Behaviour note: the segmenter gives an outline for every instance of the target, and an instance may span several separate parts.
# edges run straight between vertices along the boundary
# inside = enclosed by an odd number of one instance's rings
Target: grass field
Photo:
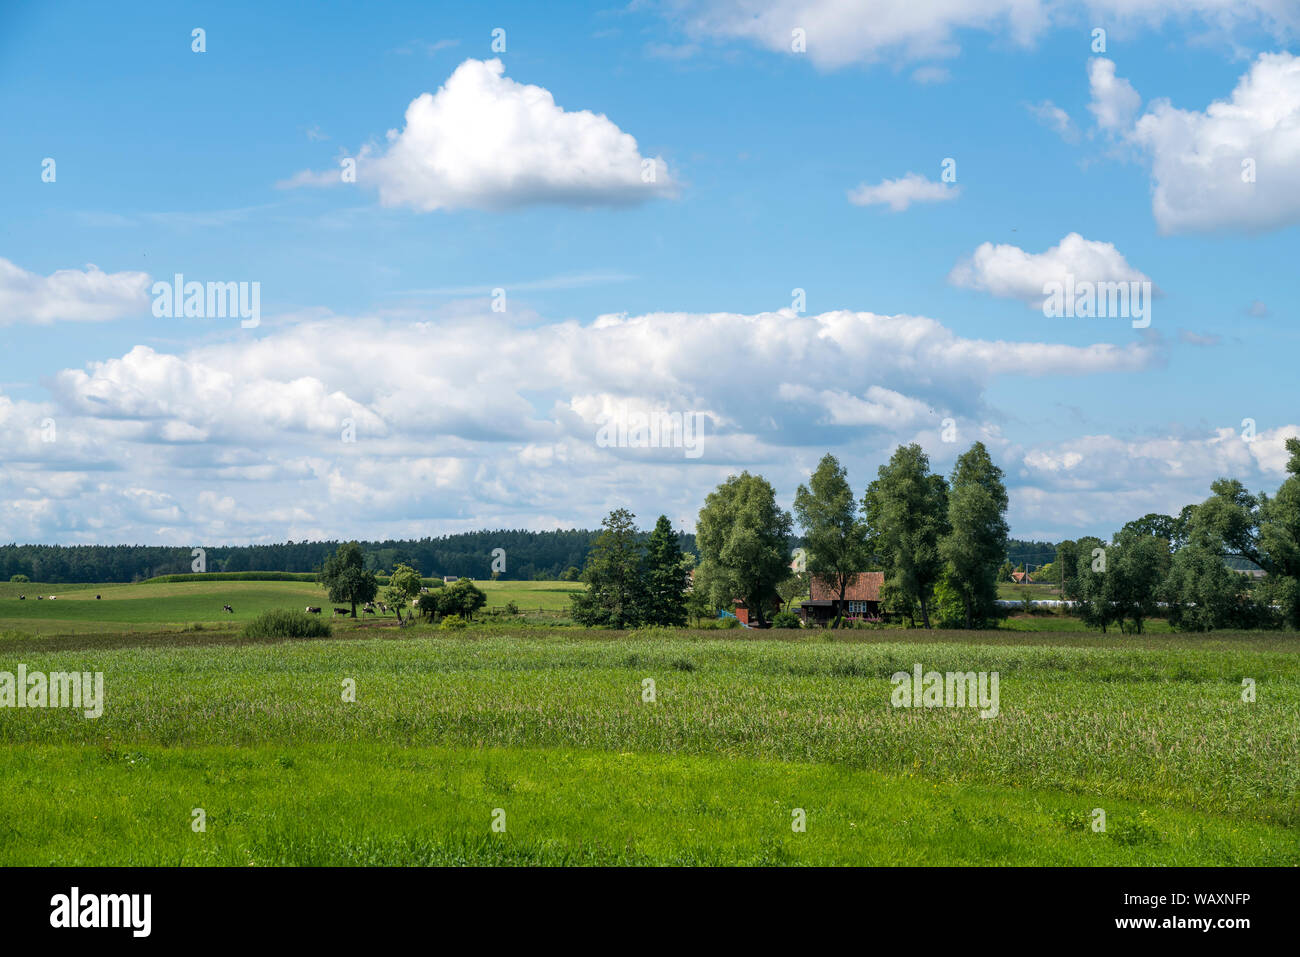
[[[175,632],[130,618],[153,600],[163,621],[222,621],[206,610],[213,596],[187,584],[46,590],[89,614],[78,633],[15,633],[13,619],[0,620],[0,669],[103,671],[106,701],[96,721],[70,709],[0,709],[0,864],[814,863],[1300,865],[1300,637],[1278,633],[1126,636],[1055,632],[1031,633],[604,631],[497,624],[455,633],[378,622],[336,623],[332,639],[297,642],[245,641],[234,626]],[[998,671],[1001,713],[985,721],[971,708],[892,708],[890,675],[920,662],[926,670]],[[241,620],[263,605],[304,605],[312,587],[289,583],[218,583]],[[501,583],[551,601],[541,583]],[[1256,681],[1257,701],[1242,702],[1242,678]],[[206,831],[190,828],[195,807],[206,813]],[[806,815],[806,832],[791,830],[796,808]],[[1091,827],[1096,808],[1106,811],[1106,831]],[[642,700],[645,679],[655,682],[655,701]],[[343,700],[346,680],[355,682],[355,702]]]
[[[0,583],[0,631],[11,629],[37,634],[67,634],[91,631],[146,631],[161,628],[184,628],[193,624],[244,623],[271,608],[303,608],[310,605],[326,608],[331,604],[321,586],[306,582],[202,581],[169,583],[149,582],[130,584],[69,585]],[[522,613],[557,612],[568,609],[568,596],[579,586],[558,582],[481,581],[476,584],[488,594],[488,608],[500,608],[513,601]],[[227,603],[234,609],[233,615],[222,610]]]

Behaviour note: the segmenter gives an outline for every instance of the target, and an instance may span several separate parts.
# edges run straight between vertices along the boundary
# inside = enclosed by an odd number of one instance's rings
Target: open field
[[[0,631],[11,629],[37,634],[66,634],[90,631],[140,631],[161,628],[183,628],[195,623],[247,622],[262,612],[274,608],[301,608],[311,605],[327,609],[331,605],[323,588],[310,582],[214,581],[186,582],[146,582],[134,584],[67,585],[0,583]],[[568,596],[579,586],[557,582],[482,581],[475,583],[488,594],[488,608],[500,608],[513,600],[522,613],[556,612],[568,609]],[[222,610],[227,603],[235,610],[233,615]],[[36,600],[37,595],[47,596],[45,600]]]
[[[62,636],[12,633],[0,638],[0,671],[102,671],[106,701],[98,720],[71,709],[0,709],[0,864],[707,863],[1300,864],[1300,636],[1278,633],[1128,636],[1069,633],[607,631],[498,624],[452,633],[421,625],[399,631],[391,622],[336,623],[333,639],[294,642],[246,641],[232,623],[202,631],[168,631],[122,616],[111,623],[136,627],[136,635],[101,626]],[[892,708],[890,675],[917,663],[927,670],[997,671],[1001,709],[989,720],[969,708]],[[189,585],[102,586],[68,603],[104,615],[107,605],[139,600],[129,589],[158,588],[144,599],[199,611],[210,599]],[[296,583],[220,583],[228,597],[234,585],[254,585],[242,603],[307,602]],[[1256,680],[1257,701],[1242,702],[1242,678]],[[192,809],[205,809],[207,831],[191,831]],[[806,811],[807,831],[790,829],[795,808]],[[506,832],[491,831],[494,808],[505,812]],[[1095,808],[1106,811],[1105,833],[1090,827]],[[343,701],[344,680],[355,680],[356,701]],[[655,681],[655,701],[642,700],[646,678]]]

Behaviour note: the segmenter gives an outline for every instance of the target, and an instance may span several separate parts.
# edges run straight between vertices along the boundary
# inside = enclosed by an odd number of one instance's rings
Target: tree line
[[[1127,523],[1107,544],[1092,536],[1060,543],[1053,567],[1063,597],[1078,602],[1083,621],[1104,631],[1113,625],[1141,632],[1147,619],[1161,615],[1179,629],[1195,631],[1229,628],[1287,627],[1300,630],[1300,439],[1286,439],[1287,475],[1274,496],[1251,492],[1238,480],[1223,478],[1211,483],[1211,495],[1203,502],[1185,507],[1177,517],[1153,513]],[[1262,569],[1262,579],[1240,573],[1242,569]]]
[[[933,618],[946,627],[985,627],[996,614],[996,574],[1007,553],[1007,494],[1001,470],[995,466],[981,442],[959,457],[950,478],[930,472],[928,455],[916,444],[899,447],[858,499],[843,467],[833,455],[824,455],[808,484],[798,487],[793,516],[779,506],[775,489],[764,477],[746,472],[730,477],[708,495],[698,517],[695,541],[700,557],[690,584],[690,563],[676,547],[667,518],[661,516],[644,547],[636,540],[633,514],[622,508],[610,514],[582,573],[588,589],[574,598],[573,613],[579,623],[611,627],[684,623],[688,613],[714,613],[741,600],[761,628],[783,603],[806,592],[810,575],[829,582],[843,604],[846,591],[856,574],[878,568],[884,572],[883,603],[897,614],[930,628]],[[796,516],[803,531],[802,557],[793,553]]]
[[[365,569],[382,575],[404,563],[424,575],[513,580],[576,580],[598,531],[562,530],[548,531],[498,530],[460,533],[433,538],[359,542]],[[191,547],[128,545],[70,545],[0,544],[0,581],[21,575],[32,581],[56,583],[77,582],[131,582],[164,575],[189,573],[195,570]],[[344,543],[338,541],[290,542],[278,544],[209,547],[198,541],[194,547],[204,547],[204,570],[211,572],[275,571],[313,573]],[[493,549],[504,549],[505,571],[493,572]],[[693,535],[678,532],[681,549],[693,549]]]

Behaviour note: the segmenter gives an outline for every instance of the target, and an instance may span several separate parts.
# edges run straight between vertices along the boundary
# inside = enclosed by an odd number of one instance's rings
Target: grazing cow
[[[98,593],[96,596],[96,600],[101,600],[101,597]]]
[[[40,600],[44,600],[44,596],[39,596],[38,594],[37,598],[38,602]]]
[[[233,608],[228,604],[223,605],[223,610],[227,611],[228,613],[233,614]]]
[[[386,614],[390,611],[387,604],[381,602],[378,606],[381,613]]]
[[[48,597],[51,600],[57,600],[57,596],[52,595]]]
[[[305,610],[307,613],[314,614],[320,614],[322,610],[320,607],[307,606]]]
[[[25,600],[26,596],[24,595],[20,595],[19,598],[19,600]]]
[[[350,615],[350,608],[344,608],[334,607],[333,612],[335,616],[340,615]]]
[[[376,615],[376,608],[372,606],[365,606],[363,610],[367,614]]]

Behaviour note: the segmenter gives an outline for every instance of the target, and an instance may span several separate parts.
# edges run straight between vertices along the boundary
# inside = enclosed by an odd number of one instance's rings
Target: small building
[[[826,625],[839,615],[849,620],[880,620],[882,612],[881,592],[884,582],[884,572],[862,572],[854,576],[847,585],[842,608],[840,602],[838,585],[828,579],[813,575],[810,585],[810,599],[800,604],[800,615],[806,625]]]
[[[1011,574],[1012,581],[1017,584],[1032,584],[1032,580],[1029,572],[1023,571],[1013,571]]]

